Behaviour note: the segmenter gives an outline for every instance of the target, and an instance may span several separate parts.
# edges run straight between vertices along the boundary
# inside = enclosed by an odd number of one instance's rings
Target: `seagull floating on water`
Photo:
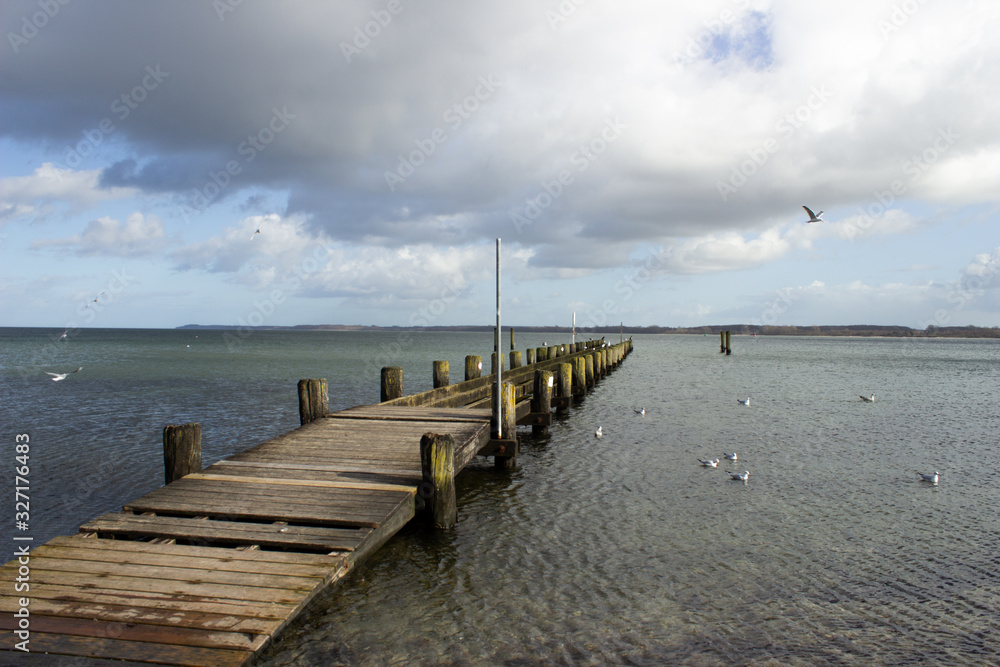
[[[602,426],[599,426],[595,432],[595,437],[599,438],[603,436]]]
[[[51,376],[51,379],[56,382],[64,380],[69,375],[81,371],[83,367],[79,367],[75,370],[70,372],[64,373],[55,373],[46,371],[45,373]]]
[[[715,468],[719,462],[719,458],[709,460],[705,459],[697,459],[703,466]]]
[[[634,409],[634,411],[636,414],[643,415],[645,414],[645,410],[644,407],[639,409]]]
[[[743,405],[748,406],[750,405],[750,398],[749,396],[745,399],[738,399],[738,402]]]
[[[724,453],[724,457],[728,460],[734,461],[738,459],[736,451],[732,453]]]
[[[741,473],[737,472],[725,471],[730,475],[733,480],[737,480],[747,482],[749,475],[749,471],[746,470]]]
[[[860,399],[866,402],[871,402],[871,403],[875,402],[875,394],[873,393],[868,397],[861,395],[860,394]]]
[[[936,470],[933,474],[928,474],[920,473],[921,480],[929,483],[933,485],[937,485],[939,480],[939,474]]]
[[[805,222],[810,223],[823,221],[820,217],[823,213],[821,210],[818,214],[814,214],[808,207],[803,205],[802,208],[807,212],[810,217],[811,218]]]

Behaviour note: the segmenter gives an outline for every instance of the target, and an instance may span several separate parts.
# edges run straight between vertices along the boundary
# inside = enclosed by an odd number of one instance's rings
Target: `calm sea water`
[[[261,661],[264,665],[461,665],[998,664],[1000,658],[1000,345],[996,341],[734,337],[732,357],[719,356],[717,336],[639,336],[634,354],[542,439],[523,431],[518,469],[507,473],[480,465],[459,475],[459,525],[449,533],[407,528],[292,627]],[[458,378],[466,354],[490,355],[491,335],[312,332],[259,332],[235,341],[218,331],[82,330],[56,345],[52,330],[0,330],[2,440],[27,431],[32,441],[32,531],[37,541],[76,531],[79,524],[161,485],[163,425],[201,421],[206,464],[297,426],[296,381],[310,376],[329,379],[332,408],[378,401],[378,368],[403,365],[407,393],[429,388],[432,360],[447,359]],[[746,484],[696,462],[733,451],[740,457],[729,469],[751,471]],[[518,349],[559,341],[552,336],[518,335]],[[64,371],[85,367],[62,383],[49,381],[42,370]],[[920,482],[918,473],[938,470],[942,479],[937,487]],[[875,404],[859,401],[874,392]]]

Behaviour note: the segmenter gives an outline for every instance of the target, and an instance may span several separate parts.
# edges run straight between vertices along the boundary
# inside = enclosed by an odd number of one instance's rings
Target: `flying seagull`
[[[96,297],[89,302],[88,303],[86,307],[89,307],[91,303],[95,303],[98,302],[100,296],[106,293],[106,289],[105,291],[103,291]]]
[[[45,373],[51,376],[51,379],[56,382],[64,380],[69,375],[81,371],[83,367],[79,367],[74,371],[66,373],[55,373],[46,371]]]
[[[875,402],[875,395],[874,393],[869,397],[865,397],[867,396],[860,395],[860,399],[866,402],[871,402],[871,403]]]
[[[595,437],[599,438],[603,436],[602,426],[599,426],[595,432]]]
[[[259,226],[254,233],[251,236],[249,240],[250,241],[252,242],[257,234],[260,234],[262,230]]]
[[[67,329],[59,336],[56,342],[58,342],[64,340],[68,338],[69,329]]]
[[[920,473],[921,480],[929,483],[933,485],[937,485],[939,480],[939,474],[936,470],[933,474],[928,474]]]
[[[803,205],[803,209],[807,212],[810,217],[811,218],[805,222],[810,223],[823,221],[820,217],[823,213],[821,210],[818,214],[814,214],[808,207]]]
[[[738,402],[743,405],[748,406],[750,405],[750,398],[749,396],[745,399],[738,399]]]
[[[703,466],[715,468],[719,462],[719,458],[709,460],[705,459],[697,459]]]
[[[726,471],[730,476],[733,480],[738,480],[746,482],[749,476],[749,471],[746,470],[741,473],[737,472],[735,473],[730,471]]]

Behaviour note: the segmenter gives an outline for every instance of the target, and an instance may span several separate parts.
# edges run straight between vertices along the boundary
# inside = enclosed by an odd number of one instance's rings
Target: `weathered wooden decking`
[[[178,665],[246,665],[321,591],[338,580],[415,516],[422,473],[419,444],[424,433],[449,433],[455,442],[455,471],[459,471],[491,441],[489,408],[410,406],[404,400],[340,410],[126,503],[121,512],[106,514],[84,524],[79,535],[57,537],[29,553],[30,591],[15,592],[13,584],[23,563],[15,559],[0,568],[0,637],[0,664],[32,664],[38,653]],[[30,655],[15,650],[21,597],[30,599]],[[453,402],[456,391],[467,395],[460,400],[474,406],[488,379],[438,391],[438,404]],[[518,417],[528,415],[527,401],[519,405]]]

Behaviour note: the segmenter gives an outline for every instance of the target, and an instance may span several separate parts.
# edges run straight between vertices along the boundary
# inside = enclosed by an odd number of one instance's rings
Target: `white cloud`
[[[30,175],[0,179],[0,204],[3,208],[3,218],[40,214],[39,205],[47,209],[54,204],[63,205],[76,210],[84,210],[104,201],[120,199],[137,193],[134,189],[117,187],[105,188],[100,185],[101,169],[77,170],[64,168],[45,162]]]
[[[106,216],[90,221],[82,233],[68,238],[37,240],[31,246],[36,249],[47,248],[68,251],[80,256],[98,256],[139,257],[159,254],[168,246],[179,241],[167,237],[161,221],[154,216],[146,217],[140,212],[134,212],[123,222]]]

